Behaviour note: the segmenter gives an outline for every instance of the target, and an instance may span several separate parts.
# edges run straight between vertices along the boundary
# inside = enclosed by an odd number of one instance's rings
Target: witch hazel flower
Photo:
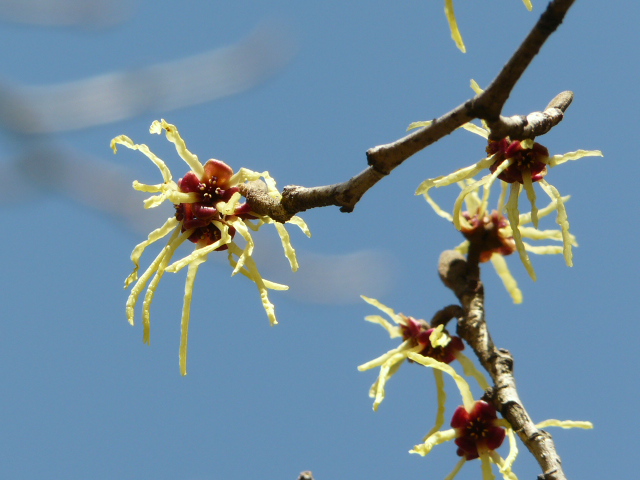
[[[458,48],[464,53],[466,53],[466,49],[458,26],[456,17],[454,9],[453,0],[445,0],[445,13],[450,29],[452,37]],[[531,0],[522,0],[527,9],[531,11],[533,7]]]
[[[468,461],[480,459],[483,480],[494,480],[493,465],[496,465],[505,480],[518,480],[512,468],[518,454],[518,450],[515,432],[507,420],[498,418],[496,409],[490,404],[482,400],[475,401],[470,387],[466,380],[455,372],[451,366],[431,358],[409,353],[408,358],[427,367],[449,374],[455,382],[460,392],[463,404],[456,409],[450,423],[451,429],[446,430],[432,431],[426,436],[422,444],[416,445],[410,452],[425,456],[437,445],[453,440],[457,448],[456,453],[461,458],[453,470],[444,480],[452,480]],[[593,424],[585,421],[561,421],[553,419],[538,423],[535,428],[555,427],[593,429]],[[506,437],[509,441],[509,453],[505,459],[496,450],[502,446]]]
[[[505,214],[505,199],[508,185],[504,182],[496,210],[488,211],[489,190],[486,185],[482,199],[477,188],[464,197],[465,210],[461,212],[464,220],[461,224],[460,231],[466,240],[455,248],[460,253],[467,254],[471,243],[480,253],[479,259],[481,263],[490,261],[515,304],[522,303],[523,296],[517,282],[510,271],[505,258],[517,250],[512,228]],[[540,230],[531,226],[532,220],[531,213],[518,214],[518,230],[520,237],[533,241],[563,241],[563,235],[561,230],[554,229]],[[523,240],[522,244],[527,252],[542,255],[561,254],[565,248],[561,245],[535,245]],[[433,199],[427,189],[423,195],[429,204],[439,216],[453,222],[453,216],[441,208]],[[558,202],[554,200],[537,212],[537,219],[543,218],[557,210]],[[457,183],[463,190],[476,181],[472,178]],[[578,245],[574,236],[569,233],[569,241],[573,247]],[[571,198],[565,195],[561,200],[565,203]]]
[[[599,150],[579,150],[561,155],[550,156],[547,148],[531,140],[511,140],[507,138],[497,141],[489,140],[489,129],[468,123],[461,127],[487,139],[489,143],[487,149],[488,156],[474,164],[456,171],[448,175],[426,180],[417,188],[416,195],[427,195],[432,188],[447,186],[469,180],[482,171],[489,170],[488,174],[476,181],[468,182],[463,188],[454,205],[452,220],[457,229],[472,228],[470,221],[465,216],[462,209],[466,197],[483,186],[486,199],[492,186],[498,179],[509,188],[509,198],[504,204],[516,248],[522,262],[532,279],[536,280],[536,274],[522,239],[520,224],[519,200],[521,193],[525,191],[531,206],[530,218],[534,228],[538,229],[540,215],[537,205],[537,196],[533,183],[539,184],[544,193],[554,202],[557,213],[556,221],[561,230],[565,262],[569,266],[573,265],[572,247],[574,242],[569,231],[570,226],[565,206],[565,199],[554,186],[545,180],[549,168],[553,168],[567,162],[590,156],[603,156]],[[414,122],[409,129],[427,125],[431,122]],[[473,80],[471,85],[477,92],[482,91]]]
[[[149,185],[134,181],[133,189],[156,194],[144,201],[145,208],[154,208],[166,201],[172,202],[176,213],[166,221],[164,225],[150,233],[147,239],[136,246],[131,256],[135,268],[125,281],[125,288],[133,286],[126,304],[126,313],[129,321],[133,326],[135,306],[146,287],[142,308],[143,330],[143,341],[150,344],[150,309],[156,289],[165,272],[175,273],[188,266],[182,313],[179,358],[181,374],[186,375],[187,354],[191,304],[195,280],[199,266],[207,260],[209,254],[215,251],[226,251],[233,275],[240,273],[255,283],[258,288],[263,306],[272,325],[277,324],[274,305],[269,301],[268,290],[287,290],[287,286],[268,281],[262,277],[252,256],[255,244],[250,231],[257,231],[262,225],[273,223],[281,239],[284,251],[293,271],[298,269],[296,254],[285,226],[268,217],[256,214],[247,203],[242,203],[238,186],[248,181],[262,180],[266,185],[269,195],[275,198],[280,197],[275,182],[268,172],[259,173],[243,168],[236,173],[225,163],[219,160],[211,159],[202,164],[196,155],[190,152],[175,126],[163,120],[152,122],[149,133],[160,134],[164,131],[167,139],[175,145],[178,154],[191,169],[176,184],[167,165],[143,144],[135,144],[128,136],[120,135],[110,142],[115,154],[119,145],[142,152],[157,166],[163,176],[163,184]],[[147,269],[139,276],[140,258],[147,247],[167,236],[169,240]],[[170,263],[177,250],[186,240],[196,245],[194,251],[180,260]],[[297,226],[309,237],[309,230],[302,218],[294,216],[287,222]],[[244,247],[240,246],[236,241],[237,236],[243,239]]]
[[[370,389],[369,396],[374,399],[373,408],[376,411],[385,397],[385,387],[387,382],[398,370],[411,353],[436,359],[446,364],[458,360],[468,374],[481,377],[481,381],[488,388],[488,384],[482,375],[462,352],[464,345],[461,339],[456,336],[450,336],[444,329],[444,325],[433,328],[424,320],[420,320],[398,313],[375,299],[361,296],[366,302],[382,311],[392,320],[393,324],[378,314],[365,317],[367,321],[378,324],[388,331],[390,338],[403,338],[402,344],[375,359],[359,366],[358,371],[364,371],[374,368],[380,367],[379,376]],[[446,400],[446,394],[444,390],[444,380],[440,372],[434,371],[439,401],[438,412],[438,420],[444,413],[444,404]]]

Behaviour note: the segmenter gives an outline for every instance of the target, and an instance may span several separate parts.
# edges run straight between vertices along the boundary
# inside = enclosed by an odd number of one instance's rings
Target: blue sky
[[[279,183],[312,186],[344,181],[366,167],[365,150],[401,137],[410,122],[437,117],[471,97],[470,78],[486,86],[532,26],[545,5],[535,0],[532,14],[517,0],[457,2],[458,19],[469,53],[461,55],[451,40],[441,1],[187,1],[86,2],[106,10],[69,27],[45,23],[68,22],[74,2],[32,2],[53,12],[30,20],[46,25],[20,24],[9,3],[0,6],[2,44],[1,197],[6,224],[2,240],[0,351],[2,395],[0,479],[75,479],[234,480],[248,477],[294,479],[301,470],[313,469],[317,480],[345,478],[444,478],[458,460],[452,445],[442,445],[426,458],[407,453],[431,427],[436,410],[432,374],[414,365],[405,365],[389,384],[386,400],[374,414],[367,392],[376,375],[355,368],[396,345],[382,329],[362,319],[376,312],[357,295],[369,295],[408,315],[426,318],[455,299],[438,281],[436,267],[439,253],[460,243],[459,234],[412,193],[422,180],[451,172],[483,157],[484,145],[480,138],[460,130],[409,160],[368,192],[350,215],[331,207],[303,213],[314,237],[291,232],[302,268],[295,275],[289,273],[274,230],[260,235],[256,257],[267,278],[291,285],[291,292],[272,292],[280,324],[270,328],[254,285],[231,274],[227,263],[212,259],[200,270],[193,301],[188,376],[180,377],[177,359],[184,274],[165,275],[152,306],[151,346],[142,345],[142,325],[130,326],[125,319],[123,280],[131,272],[130,251],[172,211],[143,211],[143,195],[129,190],[132,180],[159,183],[158,170],[141,154],[124,150],[114,157],[108,146],[111,138],[124,133],[161,155],[179,178],[187,169],[164,138],[147,134],[152,121],[161,117],[178,126],[193,153],[260,171],[269,170]],[[605,158],[588,158],[553,169],[547,178],[564,194],[573,195],[567,209],[578,243],[571,269],[557,256],[533,258],[539,281],[532,282],[514,257],[508,260],[524,294],[524,304],[513,305],[491,268],[486,269],[487,315],[496,344],[513,352],[520,395],[536,422],[549,418],[593,421],[595,430],[552,431],[569,478],[619,478],[636,471],[638,368],[636,296],[638,291],[637,156],[638,5],[615,9],[606,2],[579,0],[515,89],[504,114],[524,114],[541,109],[560,91],[573,90],[576,97],[563,122],[540,141],[554,154],[580,149],[600,149]],[[226,67],[204,74],[191,65],[171,63],[211,51]],[[99,77],[85,85],[87,95],[75,104],[52,86]],[[540,472],[525,452],[514,467],[520,478],[532,478]],[[256,63],[243,63],[235,50],[216,50],[246,41]],[[476,461],[463,469],[460,479],[480,478]],[[460,401],[452,383],[448,385],[451,412]],[[445,204],[456,192],[441,192],[438,198]],[[24,126],[42,125],[37,135]]]

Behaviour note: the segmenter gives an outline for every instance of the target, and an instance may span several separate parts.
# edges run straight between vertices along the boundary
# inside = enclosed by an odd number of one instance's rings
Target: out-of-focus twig
[[[80,129],[118,121],[150,111],[164,112],[232,95],[250,89],[278,71],[291,59],[294,51],[293,43],[274,26],[264,25],[236,44],[165,63],[142,67],[136,70],[115,72],[63,84],[40,86],[0,86],[0,121],[6,129],[17,133],[38,134]]]

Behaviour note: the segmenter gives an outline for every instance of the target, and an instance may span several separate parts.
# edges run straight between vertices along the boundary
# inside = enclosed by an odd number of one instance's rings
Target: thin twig
[[[507,350],[495,348],[485,319],[483,286],[477,274],[478,266],[468,264],[464,256],[453,250],[443,252],[440,258],[439,271],[443,283],[454,292],[460,301],[466,314],[458,322],[458,333],[473,349],[482,365],[492,377],[495,386],[489,394],[495,407],[510,424],[538,462],[543,472],[539,478],[546,480],[566,480],[562,467],[560,458],[556,451],[552,436],[545,431],[537,428],[524,407],[519,397],[513,372],[513,357]]]
[[[368,168],[345,182],[331,185],[314,187],[288,186],[284,188],[280,202],[266,195],[252,192],[252,185],[244,185],[240,191],[247,199],[253,210],[260,214],[267,215],[277,221],[284,222],[297,213],[313,208],[335,205],[343,212],[351,212],[364,194],[386,175],[416,153],[439,140],[469,121],[479,118],[486,120],[495,137],[510,136],[514,139],[530,138],[547,132],[562,119],[562,114],[570,102],[565,102],[527,116],[501,117],[502,109],[515,85],[548,38],[562,22],[566,13],[575,0],[553,0],[521,45],[487,89],[483,92],[436,119],[429,125],[391,143],[374,147],[367,151]]]

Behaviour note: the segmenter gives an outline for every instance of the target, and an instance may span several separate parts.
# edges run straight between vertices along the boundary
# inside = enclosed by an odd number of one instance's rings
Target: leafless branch
[[[477,274],[478,270],[477,264],[473,265],[458,252],[451,250],[443,252],[440,258],[439,271],[443,283],[454,292],[460,301],[465,313],[459,320],[457,332],[473,349],[482,365],[492,377],[495,386],[489,394],[495,407],[510,424],[538,462],[543,472],[540,478],[544,480],[566,480],[562,467],[560,458],[556,451],[552,436],[545,431],[537,428],[524,407],[519,397],[513,372],[513,358],[508,350],[495,348],[485,319],[483,286]]]
[[[280,202],[258,192],[254,193],[251,186],[245,186],[241,192],[256,212],[268,215],[275,220],[283,222],[300,212],[313,208],[334,205],[344,212],[351,212],[364,194],[386,175],[414,154],[444,137],[471,120],[479,118],[487,121],[495,139],[510,136],[514,139],[532,138],[547,132],[562,119],[564,111],[570,103],[567,98],[572,92],[564,92],[554,99],[544,112],[535,112],[525,117],[502,117],[501,113],[504,105],[515,85],[547,39],[562,22],[566,13],[575,0],[553,0],[521,45],[487,89],[483,92],[436,119],[429,125],[391,143],[374,147],[367,151],[368,168],[345,182],[331,185],[314,187],[288,186],[284,188]]]

